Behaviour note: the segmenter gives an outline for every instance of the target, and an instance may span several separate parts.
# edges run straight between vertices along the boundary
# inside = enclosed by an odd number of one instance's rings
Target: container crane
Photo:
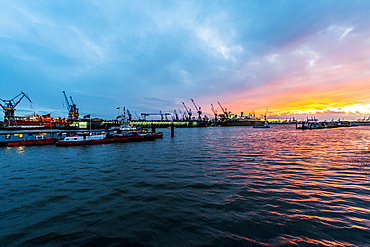
[[[191,100],[194,106],[197,111],[198,115],[198,120],[201,120],[201,113],[202,115],[201,107],[199,105],[197,106],[192,98]]]
[[[9,100],[0,99],[3,103],[4,104],[0,104],[4,111],[4,122],[5,122],[9,125],[11,121],[15,121],[15,117],[14,113],[16,109],[15,108],[21,101],[24,98],[28,99],[31,102],[29,103],[33,103],[29,97],[28,95],[21,91],[21,93]],[[16,100],[17,98],[17,102]]]
[[[191,120],[192,116],[192,114],[191,109],[187,108],[184,102],[182,102],[183,105],[188,115],[187,119],[188,117],[188,120]]]
[[[71,105],[66,95],[65,91],[62,91],[65,98],[65,100],[68,106],[67,105],[68,115],[68,119],[72,121],[75,120],[79,120],[79,116],[78,109],[76,105],[73,101],[72,97],[70,95]]]

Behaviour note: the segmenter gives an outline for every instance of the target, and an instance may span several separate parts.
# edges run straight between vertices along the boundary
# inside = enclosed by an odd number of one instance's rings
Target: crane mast
[[[215,117],[215,120],[217,120],[217,111],[214,107],[212,103],[211,104],[211,109]]]
[[[65,98],[65,100],[67,104],[68,116],[68,120],[72,121],[77,120],[79,120],[79,111],[76,105],[73,101],[72,97],[70,95],[71,104],[69,101],[66,95],[65,91],[62,91]]]
[[[183,105],[188,115],[188,120],[191,120],[192,114],[191,109],[187,108],[184,102],[182,102]]]
[[[15,116],[14,114],[16,109],[15,108],[22,100],[24,98],[28,99],[30,103],[33,103],[27,94],[21,91],[21,93],[9,100],[0,99],[3,103],[4,104],[0,104],[4,111],[4,122],[6,122],[8,126],[9,125],[11,121],[15,121]],[[15,100],[19,97],[20,97],[16,102]]]
[[[175,108],[174,110],[175,120],[178,121],[179,119],[178,114]]]
[[[267,121],[267,116],[268,108],[267,108],[264,116],[264,120]]]
[[[227,118],[228,118],[228,114],[227,109],[222,107],[221,103],[218,101],[217,101],[222,110],[224,114],[224,117]]]
[[[196,105],[193,99],[191,99],[192,102],[194,106],[197,111],[198,115],[198,120],[201,120],[201,113],[202,115],[201,107]]]

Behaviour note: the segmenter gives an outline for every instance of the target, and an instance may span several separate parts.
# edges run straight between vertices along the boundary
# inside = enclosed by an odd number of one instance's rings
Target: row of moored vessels
[[[45,145],[54,144],[58,146],[88,145],[93,144],[117,143],[150,140],[163,137],[163,132],[150,132],[146,130],[137,130],[134,126],[124,125],[122,126],[105,131],[86,131],[84,132],[80,131],[76,132],[74,131],[64,131],[46,130],[41,133],[38,131],[19,131],[0,133],[0,146],[22,146]]]

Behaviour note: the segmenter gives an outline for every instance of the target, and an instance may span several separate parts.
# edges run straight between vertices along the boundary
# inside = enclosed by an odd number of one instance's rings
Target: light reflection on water
[[[10,245],[38,245],[43,244],[66,245],[107,245],[204,246],[269,246],[294,245],[353,246],[364,245],[370,242],[369,209],[370,202],[369,163],[370,127],[360,127],[306,131],[295,130],[293,126],[273,125],[271,129],[255,129],[248,127],[175,129],[175,138],[170,138],[168,128],[163,139],[150,142],[115,144],[74,147],[42,147],[2,148],[0,157],[2,173],[0,189],[0,224],[9,226],[0,231],[0,242]]]

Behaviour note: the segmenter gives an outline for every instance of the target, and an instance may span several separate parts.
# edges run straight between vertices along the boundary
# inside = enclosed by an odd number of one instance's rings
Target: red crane
[[[222,110],[224,114],[224,117],[227,118],[228,118],[228,115],[227,108],[223,108],[219,101],[217,101]]]

